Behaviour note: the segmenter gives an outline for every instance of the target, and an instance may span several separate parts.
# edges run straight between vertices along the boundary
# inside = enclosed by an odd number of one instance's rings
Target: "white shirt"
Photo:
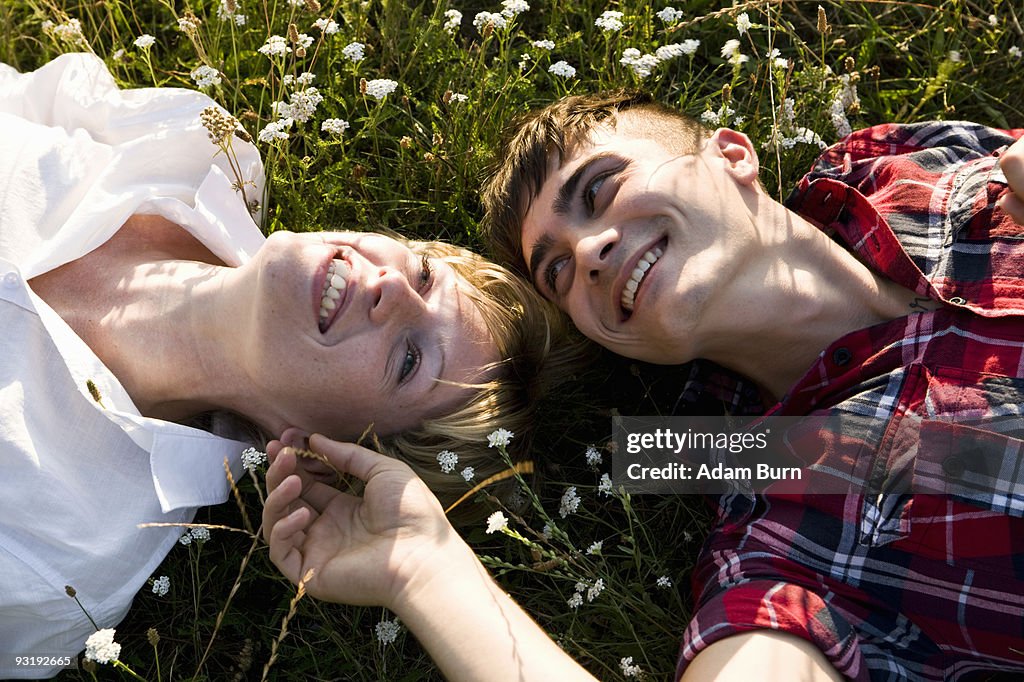
[[[169,88],[120,91],[100,60],[90,55],[64,55],[33,73],[21,74],[0,63],[0,678],[51,676],[57,669],[16,667],[14,656],[77,655],[94,628],[64,588],[71,584],[99,627],[113,627],[125,616],[133,598],[181,535],[182,528],[138,528],[142,522],[190,523],[197,507],[224,501],[230,492],[222,464],[227,457],[237,478],[240,472],[239,455],[245,444],[184,426],[141,416],[118,380],[58,315],[30,289],[26,280],[82,256],[108,240],[132,213],[159,214],[185,228],[226,264],[237,265],[252,257],[264,240],[234,185],[234,176],[198,121],[201,109],[214,103],[199,92]],[[262,196],[262,167],[256,148],[235,138],[234,145],[250,198]],[[99,389],[102,405],[89,394],[89,380]]]

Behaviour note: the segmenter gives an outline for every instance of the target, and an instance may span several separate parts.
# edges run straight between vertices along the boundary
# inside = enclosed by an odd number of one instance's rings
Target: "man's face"
[[[568,314],[586,336],[621,355],[666,364],[686,361],[697,357],[709,331],[702,322],[723,278],[729,276],[730,260],[743,247],[739,242],[748,231],[733,229],[749,220],[749,207],[732,168],[736,150],[724,151],[725,145],[745,137],[731,131],[717,131],[696,154],[672,153],[656,140],[632,134],[627,113],[614,129],[602,125],[585,141],[568,150],[560,168],[556,157],[549,160],[548,177],[524,218],[521,239],[527,267],[536,288]]]

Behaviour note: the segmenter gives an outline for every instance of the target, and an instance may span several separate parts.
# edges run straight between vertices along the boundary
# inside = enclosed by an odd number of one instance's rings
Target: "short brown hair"
[[[414,251],[447,262],[470,287],[465,292],[478,308],[502,359],[497,362],[492,380],[472,385],[473,395],[460,407],[449,414],[426,420],[415,428],[381,439],[385,452],[408,463],[447,508],[475,484],[509,468],[496,449],[489,447],[487,435],[501,427],[515,434],[506,449],[512,462],[529,459],[538,423],[557,399],[551,389],[574,380],[593,356],[593,346],[573,333],[563,314],[518,276],[474,253],[443,242],[407,242]],[[453,523],[463,524],[480,519],[494,508],[467,500],[448,516]],[[518,485],[513,477],[487,488],[488,493],[511,507]],[[443,473],[436,457],[444,449],[458,454],[458,471]],[[467,483],[458,472],[469,465],[474,469],[473,481]]]
[[[590,95],[566,97],[544,108],[514,119],[508,126],[481,193],[485,214],[483,228],[493,254],[498,262],[524,276],[528,276],[521,244],[522,221],[546,181],[549,158],[555,153],[561,165],[568,150],[587,137],[594,128],[606,122],[616,125],[619,114],[629,110],[643,115],[632,123],[640,136],[658,139],[673,151],[682,154],[696,153],[709,131],[696,120],[657,102],[648,94],[636,91],[618,90]]]

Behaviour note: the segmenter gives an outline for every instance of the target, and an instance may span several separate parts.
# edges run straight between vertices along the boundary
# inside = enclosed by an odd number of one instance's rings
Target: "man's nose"
[[[411,286],[406,273],[392,267],[380,267],[377,276],[371,285],[371,306],[369,312],[370,319],[375,323],[380,324],[399,315],[404,322],[425,313],[425,302],[417,291]]]
[[[575,254],[577,261],[580,275],[585,277],[587,281],[596,283],[602,273],[610,264],[610,255],[619,238],[618,231],[612,228],[607,228],[595,233],[581,237],[576,243]]]

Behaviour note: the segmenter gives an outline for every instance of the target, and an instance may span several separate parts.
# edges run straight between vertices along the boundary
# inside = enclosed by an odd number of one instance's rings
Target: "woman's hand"
[[[350,443],[340,443],[315,434],[308,441],[312,450],[325,456],[331,467],[365,481],[363,497],[347,494],[323,482],[323,466],[297,464],[295,450],[275,440],[267,448],[272,462],[266,477],[269,493],[263,513],[264,535],[270,546],[270,559],[295,584],[312,568],[315,572],[305,586],[308,593],[323,600],[360,605],[382,605],[394,609],[412,579],[441,565],[439,561],[447,550],[461,554],[462,542],[448,522],[436,498],[406,464]]]
[[[1011,191],[1003,196],[998,200],[997,205],[1014,219],[1019,225],[1024,225],[1024,138],[1020,138],[1001,155],[999,161],[1000,167],[1007,179],[1008,184]]]

